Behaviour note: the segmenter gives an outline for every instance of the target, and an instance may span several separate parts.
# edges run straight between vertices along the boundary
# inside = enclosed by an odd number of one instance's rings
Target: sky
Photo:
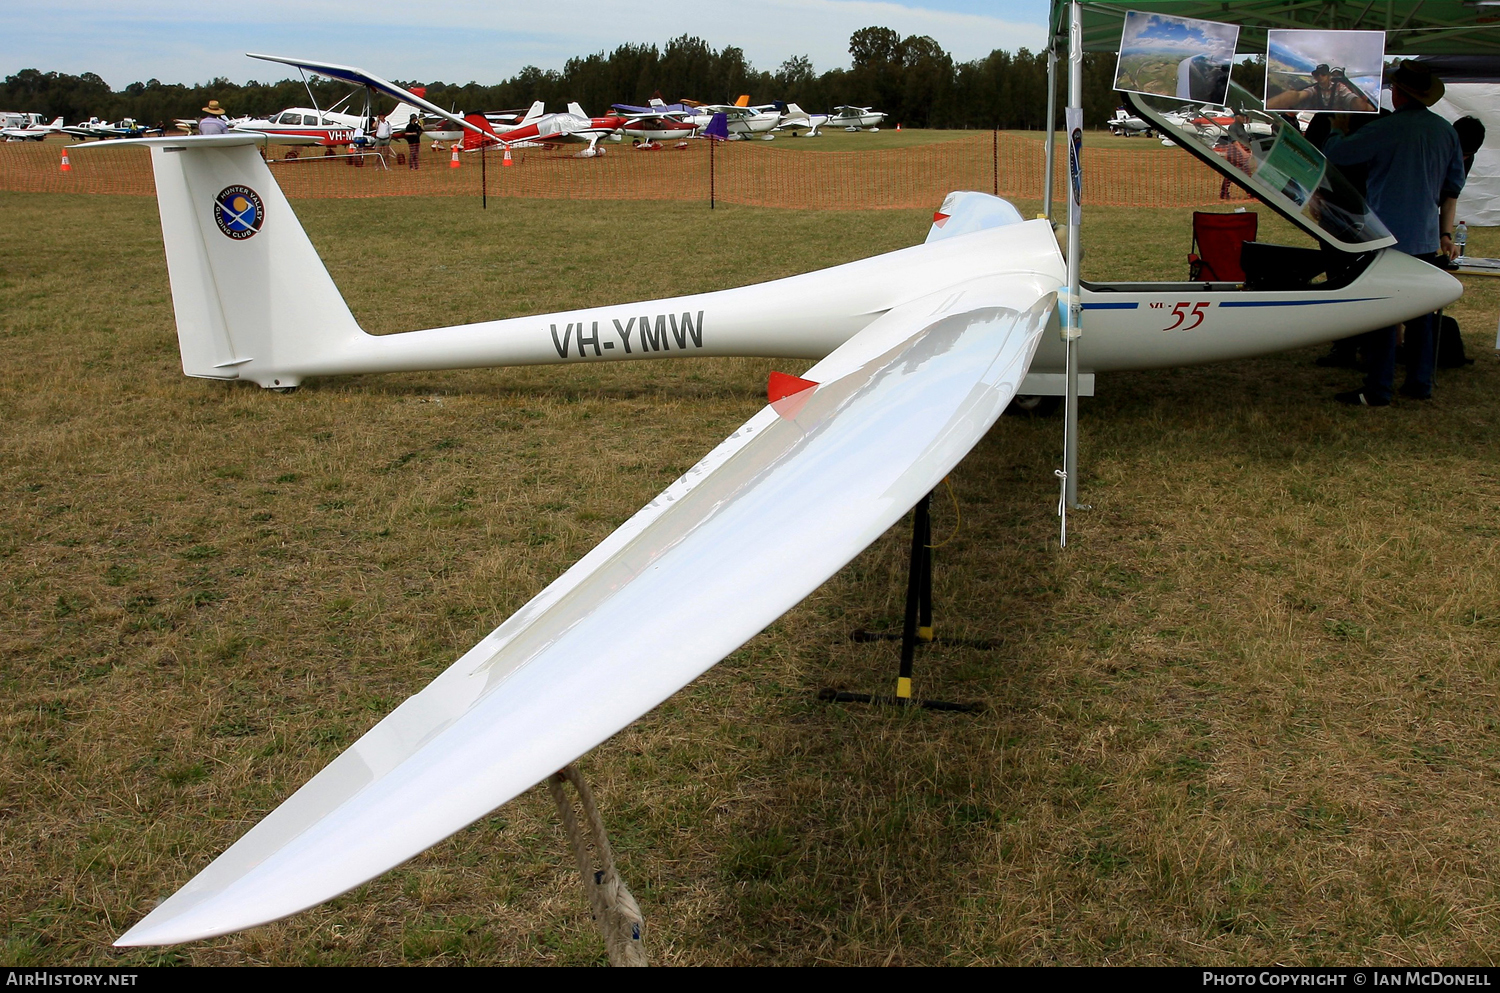
[[[1213,57],[1215,61],[1228,61],[1233,55],[1238,28],[1233,25],[1198,20],[1132,12],[1127,18],[1121,46],[1122,54],[1154,52],[1185,54],[1204,54]]]
[[[0,34],[0,77],[28,68],[69,73],[96,72],[115,89],[149,79],[190,84],[222,77],[238,82],[285,78],[293,73],[244,57],[251,51],[354,65],[392,79],[496,84],[528,65],[558,70],[569,57],[607,51],[625,42],[661,44],[683,34],[701,37],[715,49],[738,45],[755,68],[773,71],[792,55],[810,56],[816,73],[848,65],[848,37],[861,27],[886,26],[904,35],[929,35],[960,62],[983,57],[994,49],[1040,48],[1044,45],[1049,4],[1041,0],[698,0],[692,6],[630,0],[425,0],[420,4],[367,0],[263,0],[242,6],[197,0],[0,0],[5,28]]]

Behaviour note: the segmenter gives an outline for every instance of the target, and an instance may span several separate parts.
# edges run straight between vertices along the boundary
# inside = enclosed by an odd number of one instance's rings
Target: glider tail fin
[[[567,107],[568,113],[572,114],[579,117],[590,117],[584,111],[580,104],[576,102],[570,102]]]
[[[260,153],[255,136],[223,136],[144,139],[128,142],[150,146],[184,374],[195,377],[251,380],[271,389],[295,387],[311,361],[364,336]]]
[[[545,105],[544,101],[539,100],[534,102],[531,107],[519,123],[525,124],[533,122],[543,116],[545,112]]]

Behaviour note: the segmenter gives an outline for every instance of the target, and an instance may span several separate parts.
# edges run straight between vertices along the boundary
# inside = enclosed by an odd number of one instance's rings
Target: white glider
[[[252,381],[271,389],[290,389],[312,376],[532,364],[714,356],[822,357],[884,313],[942,282],[989,272],[988,246],[938,252],[932,244],[757,286],[607,307],[583,307],[551,314],[378,336],[362,332],[252,142],[256,135],[134,140],[151,148],[184,372],[191,376]],[[1238,182],[1320,244],[1322,251],[1262,243],[1244,251],[1244,282],[1085,282],[1081,289],[1086,328],[1079,350],[1082,390],[1091,395],[1095,374],[1238,359],[1311,345],[1390,324],[1446,306],[1462,293],[1456,278],[1389,248],[1395,242],[1358,193],[1279,117],[1254,109],[1253,97],[1231,84],[1231,97],[1250,114],[1251,165],[1243,169],[1216,152],[1213,137],[1172,116],[1185,105],[1161,98],[1130,98],[1142,117],[1184,149]],[[1022,394],[1061,395],[1065,351],[1058,336],[1044,336]],[[419,101],[405,90],[362,70],[299,60],[282,60]],[[220,200],[228,191],[258,206],[254,231],[225,231]],[[955,193],[934,214],[934,231],[945,232],[959,204],[999,200],[975,193]]]
[[[932,280],[928,292],[894,307],[844,342],[804,375],[818,384],[765,408],[422,691],[410,698],[180,890],[119,939],[119,945],[169,944],[210,937],[273,920],[329,899],[412,857],[578,757],[663,701],[804,598],[900,518],[968,453],[1011,401],[1051,314],[1065,271],[1049,225],[1033,220],[948,241],[987,248],[988,275]]]

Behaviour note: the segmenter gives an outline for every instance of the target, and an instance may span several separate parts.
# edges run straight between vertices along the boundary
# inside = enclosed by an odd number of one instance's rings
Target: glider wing
[[[318,61],[289,58],[251,53],[246,53],[250,57],[285,64],[326,77],[370,88],[444,118],[470,130],[479,130],[476,126],[450,111],[446,110],[398,85],[359,68]]]
[[[410,698],[119,940],[118,945],[169,944],[213,936],[277,919],[333,897],[398,864],[492,810],[645,714],[795,605],[884,532],[954,467],[996,421],[1023,379],[1063,279],[1061,260],[1049,235],[1017,271],[970,280],[894,308],[802,375],[814,384],[796,405],[767,406],[427,687]]]

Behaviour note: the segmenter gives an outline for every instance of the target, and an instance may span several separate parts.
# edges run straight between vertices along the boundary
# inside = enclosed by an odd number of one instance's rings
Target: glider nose
[[[1368,276],[1374,285],[1387,292],[1399,309],[1399,314],[1391,315],[1400,321],[1446,307],[1458,299],[1463,294],[1463,286],[1454,276],[1426,262],[1393,249],[1384,249],[1372,266]]]

